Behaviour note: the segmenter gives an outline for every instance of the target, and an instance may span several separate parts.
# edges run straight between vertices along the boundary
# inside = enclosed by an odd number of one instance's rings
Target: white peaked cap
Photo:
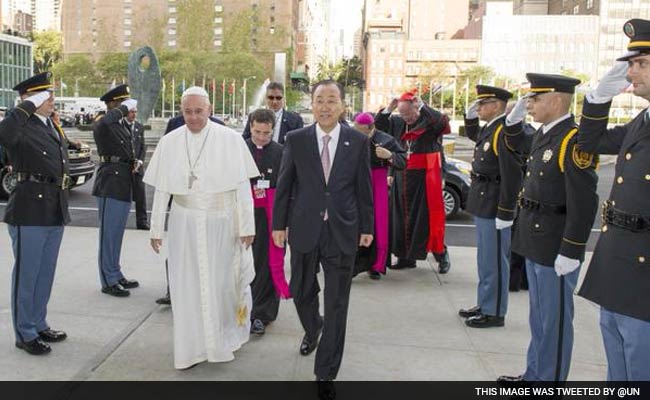
[[[193,86],[188,88],[184,91],[182,95],[182,99],[192,95],[204,97],[204,98],[209,99],[209,96],[207,92],[204,88],[197,86]]]

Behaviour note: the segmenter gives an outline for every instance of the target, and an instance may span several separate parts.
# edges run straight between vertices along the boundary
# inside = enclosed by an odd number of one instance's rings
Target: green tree
[[[177,32],[177,43],[178,47],[191,52],[200,51],[213,51],[214,47],[213,40],[215,32],[210,28],[214,26],[214,20],[217,14],[215,10],[214,0],[179,0],[176,7],[177,11],[177,22],[176,26]]]
[[[77,95],[82,96],[100,96],[107,87],[97,76],[93,62],[85,55],[78,54],[71,56],[65,60],[54,65],[52,71],[58,79],[64,83],[67,89],[64,89],[64,95],[67,96]]]
[[[125,53],[107,53],[102,55],[96,64],[96,69],[100,79],[105,82],[120,81],[125,80],[128,75],[128,61],[129,53],[123,52]]]
[[[33,43],[34,72],[39,73],[51,70],[54,64],[60,60],[62,55],[62,36],[60,32],[49,30],[48,31],[38,32],[33,32]]]

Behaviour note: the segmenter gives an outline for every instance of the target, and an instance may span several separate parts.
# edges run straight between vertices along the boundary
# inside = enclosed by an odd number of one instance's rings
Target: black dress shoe
[[[416,261],[414,260],[403,259],[399,258],[397,263],[390,266],[389,268],[397,270],[415,268],[416,266]]]
[[[320,400],[332,400],[336,399],[336,393],[333,381],[327,380],[322,380],[318,379],[317,382],[318,392],[318,396]]]
[[[445,251],[445,252],[442,256],[439,262],[438,270],[440,274],[447,274],[451,267],[448,251]]]
[[[481,314],[481,310],[480,306],[477,305],[473,307],[468,309],[463,309],[459,310],[458,314],[463,318],[470,318]]]
[[[53,343],[56,342],[60,342],[66,339],[67,338],[67,334],[63,331],[57,331],[49,328],[45,330],[40,332],[39,333],[40,339],[45,342]]]
[[[145,224],[147,223],[143,224],[138,224],[137,227],[138,230],[150,230],[150,228],[149,224]]]
[[[169,294],[168,292],[165,296],[158,299],[155,302],[160,305],[171,305],[171,299]]]
[[[497,385],[503,387],[525,387],[530,386],[531,382],[524,381],[523,375],[514,376],[502,375],[497,378]]]
[[[379,280],[381,279],[381,275],[379,272],[372,270],[370,271],[368,271],[369,278],[373,280]]]
[[[126,289],[130,289],[139,287],[139,282],[135,280],[129,280],[125,278],[123,278],[118,281],[118,282],[122,287]]]
[[[112,286],[103,287],[101,290],[103,294],[104,293],[115,297],[128,297],[130,294],[129,290],[124,289],[119,283]]]
[[[47,354],[51,352],[51,347],[46,343],[42,341],[40,337],[28,342],[16,342],[15,346],[20,349],[23,350],[32,355],[42,355]]]
[[[300,346],[300,355],[306,356],[312,353],[316,349],[318,345],[319,339],[322,329],[322,324],[320,329],[318,330],[314,339],[310,339],[305,333]]]
[[[252,322],[251,326],[250,331],[251,334],[262,335],[265,333],[265,325],[262,321],[258,319],[254,319]]]
[[[465,321],[465,323],[468,327],[477,328],[504,327],[505,323],[505,318],[503,317],[480,314],[470,318]]]

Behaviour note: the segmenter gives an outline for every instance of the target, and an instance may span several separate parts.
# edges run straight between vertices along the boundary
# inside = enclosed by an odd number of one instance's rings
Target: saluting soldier
[[[603,154],[618,154],[615,170],[616,176],[609,198],[604,205],[602,216],[602,230],[579,295],[596,303],[601,306],[600,323],[608,365],[607,379],[611,381],[650,381],[650,370],[648,363],[650,356],[650,163],[650,110],[645,109],[626,125],[607,130],[608,119],[612,98],[632,84],[635,95],[650,101],[650,20],[633,19],[624,24],[624,31],[630,39],[628,47],[629,53],[619,59],[619,63],[603,77],[596,89],[587,95],[580,126],[579,144],[583,150]]]
[[[125,297],[130,295],[129,289],[139,287],[139,282],[125,278],[121,271],[120,256],[123,236],[131,205],[132,197],[133,177],[140,165],[136,159],[133,134],[125,126],[123,120],[132,111],[137,110],[137,101],[130,98],[128,85],[121,85],[112,89],[100,98],[107,105],[107,112],[97,120],[93,128],[93,134],[100,160],[92,195],[96,197],[99,211],[99,252],[98,256],[100,277],[103,293],[118,297]]]
[[[18,91],[22,102],[12,109],[0,123],[0,144],[7,149],[14,170],[17,174],[18,182],[8,201],[4,220],[8,225],[15,260],[12,277],[11,304],[16,347],[34,355],[48,354],[52,350],[47,343],[64,341],[67,336],[65,332],[51,329],[47,321],[47,306],[50,296],[64,227],[70,220],[68,209],[68,191],[69,185],[67,148],[69,144],[61,128],[49,118],[54,110],[53,86],[50,81],[51,73],[45,72],[32,77],[16,85],[13,89]]]
[[[479,279],[477,293],[477,305],[469,309],[461,309],[458,314],[465,319],[466,326],[476,328],[484,328],[504,326],[508,303],[510,245],[511,241],[511,229],[515,215],[517,196],[521,186],[522,175],[521,158],[517,151],[523,141],[524,132],[518,131],[512,135],[504,130],[506,105],[512,94],[508,91],[497,87],[477,85],[477,100],[470,108],[465,118],[466,135],[476,143],[472,164],[471,183],[466,210],[475,216],[477,240],[477,262]],[[479,129],[479,119],[488,122]]]
[[[543,124],[534,136],[527,169],[519,199],[519,214],[511,248],[526,258],[529,287],[529,319],[531,339],[528,349],[526,371],[520,376],[500,376],[499,382],[525,381],[566,381],[569,372],[573,343],[573,292],[576,286],[587,243],[597,208],[598,199],[596,194],[597,176],[595,171],[597,160],[593,155],[581,151],[577,145],[577,127],[570,109],[574,92],[579,80],[564,76],[529,73],[527,78],[531,86],[531,93],[517,104],[506,121],[506,131],[511,132],[522,129],[524,101],[534,121]]]

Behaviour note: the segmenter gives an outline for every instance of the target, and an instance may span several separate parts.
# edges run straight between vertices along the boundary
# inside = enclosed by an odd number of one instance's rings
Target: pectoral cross
[[[190,175],[188,179],[188,188],[191,189],[192,189],[193,183],[199,178],[195,175],[194,175],[193,171],[190,171]]]

